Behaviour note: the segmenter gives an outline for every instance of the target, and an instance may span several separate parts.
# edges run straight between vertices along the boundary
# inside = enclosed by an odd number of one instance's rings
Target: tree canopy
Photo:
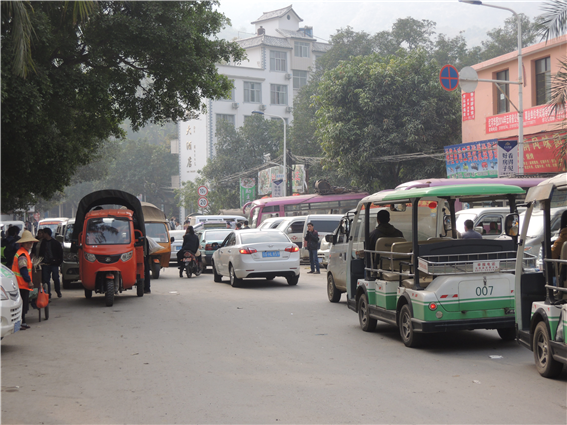
[[[444,91],[438,82],[439,69],[436,62],[429,61],[425,50],[419,49],[406,53],[400,50],[396,56],[382,57],[376,54],[357,58],[342,62],[334,69],[325,73],[321,81],[315,98],[318,135],[330,166],[338,170],[340,174],[351,177],[353,185],[372,190],[394,187],[402,182],[416,177],[424,172],[424,163],[419,161],[408,163],[388,163],[374,164],[371,159],[389,155],[438,150],[460,139],[460,98],[457,93]]]
[[[221,61],[241,61],[245,52],[235,43],[217,39],[216,34],[230,21],[215,9],[216,1],[179,1],[157,2],[100,1],[80,23],[67,7],[67,2],[33,2],[33,11],[27,14],[32,31],[29,54],[34,66],[25,76],[14,71],[16,62],[22,59],[17,47],[21,45],[21,15],[13,14],[13,9],[2,6],[2,87],[2,209],[7,210],[33,203],[38,197],[49,198],[67,185],[78,167],[87,164],[108,138],[122,138],[121,123],[128,118],[134,131],[148,123],[161,123],[182,119],[203,109],[202,98],[215,98],[226,96],[231,89],[231,83],[227,77],[218,74],[215,64]]]

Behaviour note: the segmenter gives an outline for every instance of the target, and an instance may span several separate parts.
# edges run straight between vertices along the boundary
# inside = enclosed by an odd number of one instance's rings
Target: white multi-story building
[[[177,188],[185,181],[195,181],[198,176],[197,172],[205,166],[207,159],[214,157],[216,140],[215,127],[220,120],[232,122],[236,127],[242,126],[246,118],[252,115],[252,111],[260,110],[266,113],[283,117],[290,124],[292,120],[293,100],[299,89],[307,83],[311,70],[315,68],[316,59],[332,47],[327,43],[317,42],[313,35],[312,27],[299,27],[302,20],[289,5],[285,8],[265,13],[255,21],[256,35],[245,39],[236,40],[246,51],[248,59],[239,64],[217,64],[219,73],[233,80],[234,87],[230,98],[217,100],[205,99],[207,112],[192,120],[178,123],[178,146],[172,146],[172,151],[179,154],[179,176],[175,177],[172,185]],[[184,218],[185,212],[180,210],[180,216]]]

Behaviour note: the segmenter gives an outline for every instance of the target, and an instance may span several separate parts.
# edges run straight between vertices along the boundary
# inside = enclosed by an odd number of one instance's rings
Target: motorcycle
[[[202,263],[197,261],[195,255],[189,251],[185,250],[182,255],[179,267],[181,277],[184,269],[187,276],[190,279],[192,275],[199,276],[202,272]]]

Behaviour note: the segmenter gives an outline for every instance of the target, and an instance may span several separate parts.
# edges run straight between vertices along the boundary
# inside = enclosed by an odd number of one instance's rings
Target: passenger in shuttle
[[[369,235],[367,246],[367,250],[375,250],[376,241],[380,238],[385,237],[404,237],[402,232],[389,223],[390,219],[390,213],[386,210],[380,210],[377,214],[377,224],[375,229]]]

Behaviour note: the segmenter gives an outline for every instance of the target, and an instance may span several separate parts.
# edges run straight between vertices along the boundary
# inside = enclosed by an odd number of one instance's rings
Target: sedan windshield
[[[264,232],[244,233],[241,234],[241,238],[242,244],[258,243],[267,242],[291,242],[287,236],[279,232],[265,231]]]

